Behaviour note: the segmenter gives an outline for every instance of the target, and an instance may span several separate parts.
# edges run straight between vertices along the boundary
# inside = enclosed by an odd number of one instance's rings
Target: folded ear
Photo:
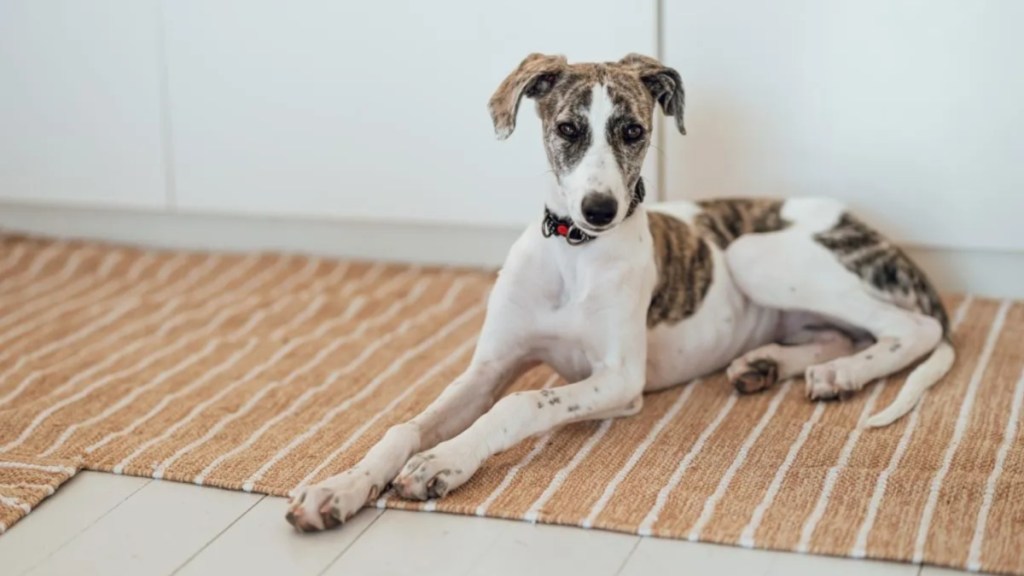
[[[519,104],[523,96],[539,98],[549,93],[567,64],[565,56],[554,56],[535,53],[526,57],[518,67],[499,86],[489,101],[489,108],[496,134],[499,139],[506,139],[514,131]]]
[[[674,116],[679,133],[686,134],[684,123],[685,96],[683,84],[679,74],[675,69],[665,66],[655,59],[650,57],[638,54],[629,54],[620,60],[620,64],[636,69],[643,83],[654,98],[660,105],[665,114]]]

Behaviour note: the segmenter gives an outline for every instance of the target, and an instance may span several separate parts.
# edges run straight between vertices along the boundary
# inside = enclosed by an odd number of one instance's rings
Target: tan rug
[[[393,423],[417,413],[467,364],[481,321],[492,273],[352,263],[274,255],[234,256],[151,252],[93,244],[0,237],[0,530],[9,527],[82,467],[277,495],[350,466]],[[755,397],[736,397],[721,376],[648,397],[641,415],[627,419],[573,425],[521,445],[490,460],[470,483],[427,509],[584,526],[667,537],[846,556],[862,556],[1024,574],[1024,432],[1020,424],[1024,384],[1024,304],[950,296],[959,360],[951,374],[926,397],[922,408],[888,429],[862,431],[856,423],[893,398],[903,378],[869,387],[853,401],[816,405],[805,401],[798,382]],[[537,369],[517,384],[517,389],[557,384],[549,371]],[[420,508],[385,496],[378,505]]]

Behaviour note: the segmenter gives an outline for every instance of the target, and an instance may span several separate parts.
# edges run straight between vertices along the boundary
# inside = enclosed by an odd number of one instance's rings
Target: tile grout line
[[[321,576],[324,574],[344,556],[352,546],[356,544],[363,536],[388,510],[383,510],[368,524],[360,531],[358,535],[341,550],[322,570],[317,573],[317,576]],[[376,508],[370,507],[365,507],[361,510],[376,510]]]
[[[143,489],[152,483],[152,478],[145,478],[145,482],[140,486],[128,494],[117,503],[62,543],[37,562],[28,567],[28,568],[20,574],[27,574],[52,557],[58,552],[76,539],[84,533]],[[98,474],[104,474],[100,472],[94,472]],[[91,472],[87,469],[82,471]],[[56,496],[59,487],[55,492]]]
[[[635,541],[633,545],[620,564],[618,568],[614,574],[614,576],[621,576],[626,567],[633,556],[644,537],[638,535],[634,535]]]
[[[262,495],[240,514],[208,540],[171,572],[170,576],[178,573],[184,568],[193,560],[230,529],[253,509],[257,505],[268,496]]]

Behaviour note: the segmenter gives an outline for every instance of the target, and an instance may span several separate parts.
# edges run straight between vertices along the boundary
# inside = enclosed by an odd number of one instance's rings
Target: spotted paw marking
[[[837,362],[828,363],[809,367],[805,374],[806,395],[812,400],[831,400],[838,399],[844,394],[855,391],[857,387],[851,369],[843,363]]]
[[[367,502],[376,498],[380,489],[373,484],[368,475],[353,471],[333,478],[319,484],[299,489],[290,502],[286,520],[301,532],[316,531],[333,528],[345,522],[363,507]]]
[[[432,451],[416,455],[412,457],[392,484],[397,494],[406,499],[423,500],[440,498],[461,485],[469,478],[476,467],[467,462],[465,458],[445,454],[440,446]]]
[[[727,376],[738,392],[745,394],[755,393],[766,389],[774,385],[778,379],[778,364],[773,360],[764,358],[748,360],[744,358],[740,358],[731,363],[727,371]]]

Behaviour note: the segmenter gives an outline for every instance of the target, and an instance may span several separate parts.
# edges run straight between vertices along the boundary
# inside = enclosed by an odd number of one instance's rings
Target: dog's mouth
[[[603,226],[596,227],[583,222],[578,221],[574,219],[574,223],[576,227],[591,235],[598,235],[604,232],[608,231],[616,225],[614,223]]]

